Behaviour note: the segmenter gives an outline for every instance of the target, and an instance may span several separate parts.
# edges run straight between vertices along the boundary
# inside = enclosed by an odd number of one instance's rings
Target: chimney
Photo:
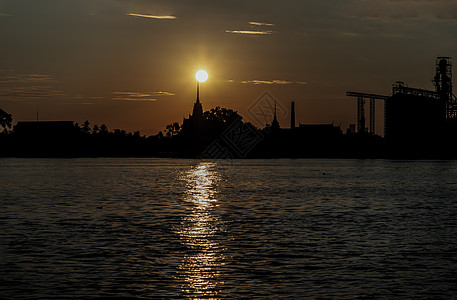
[[[293,129],[295,128],[295,103],[293,100],[291,103],[291,111],[290,128]]]

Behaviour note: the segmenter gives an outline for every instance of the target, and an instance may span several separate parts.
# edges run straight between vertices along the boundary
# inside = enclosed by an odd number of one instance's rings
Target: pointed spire
[[[199,92],[200,90],[199,83],[197,80],[197,98],[195,103],[194,104],[193,110],[192,117],[197,119],[201,119],[203,115],[203,110],[202,105],[199,98]]]
[[[197,96],[196,103],[199,103],[200,101],[199,97],[200,87],[199,88],[200,85],[198,81],[197,82]]]

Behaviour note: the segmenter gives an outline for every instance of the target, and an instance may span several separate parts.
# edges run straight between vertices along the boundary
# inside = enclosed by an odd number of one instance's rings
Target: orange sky
[[[87,119],[93,124],[106,124],[111,129],[139,130],[146,135],[154,134],[173,121],[182,122],[182,118],[190,113],[195,99],[195,71],[203,67],[210,73],[210,79],[201,86],[201,98],[205,110],[217,106],[232,108],[251,121],[248,110],[267,89],[287,110],[292,99],[296,102],[297,123],[334,123],[346,128],[349,123],[355,123],[356,101],[344,95],[348,89],[389,95],[393,81],[401,80],[415,87],[434,89],[431,81],[436,56],[457,56],[457,5],[456,1],[380,0],[363,0],[225,1],[67,0],[0,0],[0,107],[13,115],[13,122],[36,119],[37,106],[41,120],[73,120],[80,123]],[[382,103],[378,103],[378,133],[382,133]],[[283,127],[289,127],[287,111],[278,118]]]

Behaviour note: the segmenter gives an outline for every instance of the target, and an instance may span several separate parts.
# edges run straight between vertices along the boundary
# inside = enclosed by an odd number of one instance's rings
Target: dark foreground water
[[[444,161],[324,160],[258,160],[209,162],[190,160],[134,159],[0,159],[0,298],[8,299],[29,298],[57,299],[76,298],[211,298],[215,299],[264,298],[457,298],[457,163]]]

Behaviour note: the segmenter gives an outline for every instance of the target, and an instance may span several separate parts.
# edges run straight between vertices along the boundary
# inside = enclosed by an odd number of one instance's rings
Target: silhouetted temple
[[[298,128],[295,125],[295,103],[291,102],[290,128],[281,128],[276,113],[276,104],[275,102],[274,113],[272,123],[263,130],[265,133],[265,140],[258,145],[254,150],[252,156],[271,157],[331,157],[341,155],[340,146],[342,139],[342,132],[339,126],[332,124],[299,124]]]
[[[186,133],[190,133],[190,132],[194,133],[202,129],[204,120],[203,115],[203,109],[201,101],[200,103],[199,90],[199,84],[197,84],[197,97],[195,102],[193,106],[192,114],[189,114],[189,117],[183,119],[183,129]]]
[[[273,120],[271,124],[271,129],[274,130],[279,130],[280,128],[279,121],[278,123],[277,116],[277,108],[276,106],[277,104],[275,100],[274,111],[274,115]]]
[[[186,156],[195,156],[202,152],[203,150],[209,142],[208,128],[206,120],[203,115],[203,109],[202,104],[200,100],[200,92],[199,85],[197,82],[197,96],[195,102],[193,106],[192,113],[188,118],[184,118],[183,121],[181,133],[183,137],[183,141],[186,149],[179,149]]]

